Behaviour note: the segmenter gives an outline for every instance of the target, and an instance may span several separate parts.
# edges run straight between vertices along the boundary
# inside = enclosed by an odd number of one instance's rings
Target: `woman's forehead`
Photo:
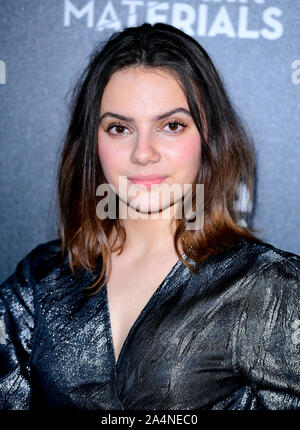
[[[111,77],[104,90],[101,102],[101,106],[102,110],[124,107],[127,111],[131,109],[136,110],[143,108],[157,114],[161,112],[162,107],[170,110],[176,107],[183,107],[188,108],[188,105],[185,93],[173,75],[169,71],[138,67],[122,70],[115,72]]]

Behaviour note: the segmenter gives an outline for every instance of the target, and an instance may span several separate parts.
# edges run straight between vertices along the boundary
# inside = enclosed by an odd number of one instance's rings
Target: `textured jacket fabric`
[[[236,247],[208,259],[200,265],[196,275],[179,260],[153,294],[129,331],[116,363],[114,355],[108,307],[106,285],[96,295],[88,297],[83,288],[97,278],[101,270],[101,257],[95,274],[84,271],[79,278],[74,277],[69,268],[67,258],[60,262],[60,241],[56,239],[38,246],[19,262],[15,271],[0,287],[0,409],[48,410],[53,409],[112,410],[248,410],[271,409],[275,410],[300,409],[300,256],[276,248],[269,244],[252,244],[243,238]]]

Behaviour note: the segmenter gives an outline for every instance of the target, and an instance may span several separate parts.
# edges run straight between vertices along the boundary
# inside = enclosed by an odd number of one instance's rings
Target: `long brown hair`
[[[97,141],[100,106],[104,89],[113,73],[122,69],[139,66],[154,68],[167,69],[176,76],[186,96],[190,111],[201,137],[202,147],[201,165],[193,189],[193,209],[195,194],[195,184],[204,184],[204,226],[199,230],[187,230],[185,217],[175,220],[174,246],[178,257],[193,271],[197,270],[197,265],[212,255],[223,252],[227,248],[232,247],[243,238],[253,242],[261,242],[254,234],[254,230],[240,223],[239,214],[236,208],[239,186],[243,185],[249,192],[249,206],[253,195],[254,159],[253,144],[232,105],[226,93],[220,77],[207,53],[196,40],[171,25],[160,23],[153,25],[146,23],[137,27],[130,27],[115,33],[105,42],[96,47],[91,56],[90,61],[74,89],[72,100],[71,118],[62,150],[57,176],[58,214],[57,224],[62,244],[62,256],[67,249],[71,272],[76,275],[76,269],[85,269],[91,272],[99,265],[99,256],[102,264],[100,277],[88,288],[99,287],[90,294],[98,292],[105,282],[105,277],[112,250],[122,251],[126,238],[126,234],[120,219],[99,219],[96,213],[97,200],[96,191],[98,185],[107,183],[97,154]],[[115,249],[109,247],[109,240],[115,226],[120,245]],[[187,257],[196,262],[196,268],[183,260],[178,247],[179,242]]]

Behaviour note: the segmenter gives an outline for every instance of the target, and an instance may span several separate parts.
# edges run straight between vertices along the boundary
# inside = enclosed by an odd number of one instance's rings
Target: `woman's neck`
[[[169,255],[176,254],[173,241],[174,231],[174,224],[171,223],[171,219],[166,219],[162,218],[156,219],[151,218],[145,219],[135,219],[129,218],[120,220],[126,232],[126,239],[123,250],[124,254],[135,257],[138,255],[150,257],[160,255]],[[117,233],[115,227],[111,236],[110,244],[112,245]]]

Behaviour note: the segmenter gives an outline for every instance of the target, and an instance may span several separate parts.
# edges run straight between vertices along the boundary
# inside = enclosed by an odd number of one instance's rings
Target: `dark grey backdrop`
[[[145,22],[167,22],[180,28],[199,40],[211,56],[223,78],[234,105],[242,117],[255,142],[257,157],[258,180],[257,185],[257,200],[253,226],[261,230],[260,237],[278,247],[300,254],[299,232],[300,193],[299,188],[300,138],[299,123],[300,101],[300,64],[295,61],[300,59],[300,0],[172,0],[166,1],[116,0],[0,0],[0,85],[1,203],[0,238],[1,258],[0,283],[15,269],[16,263],[37,244],[54,238],[54,219],[55,197],[54,178],[58,152],[66,126],[67,116],[66,97],[87,61],[89,53],[96,43],[108,37],[112,32],[128,25],[135,25]],[[7,72],[4,83],[3,64]]]

